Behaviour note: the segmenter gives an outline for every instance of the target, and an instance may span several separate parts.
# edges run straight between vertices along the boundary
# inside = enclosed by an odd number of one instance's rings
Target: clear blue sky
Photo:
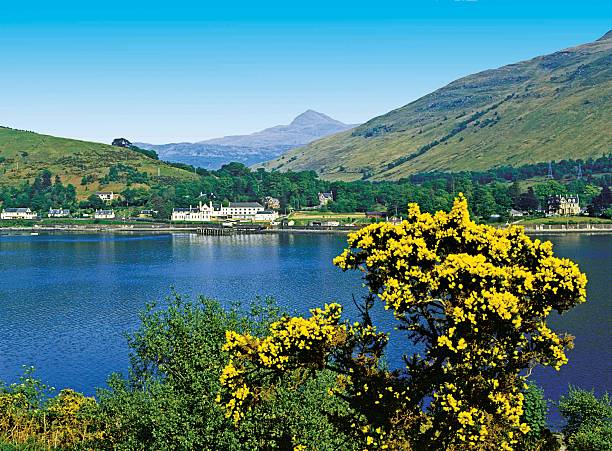
[[[16,0],[0,2],[0,124],[63,136],[107,142],[118,136],[155,143],[198,140],[231,134],[252,132],[271,125],[287,123],[301,111],[312,108],[349,123],[361,122],[405,104],[461,76],[597,39],[612,27],[612,1],[485,0],[363,0],[205,1],[167,0],[162,2],[120,0]]]

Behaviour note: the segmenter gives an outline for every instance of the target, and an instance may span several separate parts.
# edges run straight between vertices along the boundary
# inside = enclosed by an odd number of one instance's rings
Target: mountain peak
[[[306,126],[324,124],[340,124],[345,125],[340,122],[322,113],[309,109],[294,118],[290,125],[297,126]]]
[[[610,30],[606,33],[600,38],[596,41],[603,41],[612,39],[612,30]]]

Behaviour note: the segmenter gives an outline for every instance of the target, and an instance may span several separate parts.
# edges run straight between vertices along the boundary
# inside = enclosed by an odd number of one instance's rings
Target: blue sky
[[[0,125],[71,137],[107,142],[118,136],[155,143],[198,140],[231,134],[244,133],[287,122],[309,107],[348,123],[361,122],[407,103],[459,77],[596,39],[612,28],[612,1],[485,0],[271,1],[146,1],[114,0],[66,1],[0,1]]]

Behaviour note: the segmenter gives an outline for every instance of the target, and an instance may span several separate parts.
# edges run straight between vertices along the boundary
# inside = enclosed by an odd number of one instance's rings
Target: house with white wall
[[[37,213],[32,211],[30,208],[5,208],[0,215],[0,219],[7,220],[13,220],[17,219],[32,220],[37,218]]]

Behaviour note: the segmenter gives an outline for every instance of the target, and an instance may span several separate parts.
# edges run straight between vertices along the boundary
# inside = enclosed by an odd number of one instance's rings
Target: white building
[[[114,210],[96,210],[94,214],[94,219],[114,219],[115,215]]]
[[[318,227],[339,227],[341,222],[337,221],[329,220],[327,221],[312,221],[309,226]]]
[[[233,219],[249,219],[254,220],[257,213],[264,211],[264,207],[258,202],[230,202],[228,206],[223,206],[218,210],[214,211],[216,216],[221,216]]]
[[[112,192],[96,192],[95,194],[102,200],[106,202],[109,202],[117,198],[118,196]]]
[[[261,221],[270,222],[274,221],[279,218],[278,212],[277,212],[273,210],[263,210],[261,211],[256,213],[255,216],[254,220],[257,221]]]
[[[70,210],[68,209],[54,209],[50,208],[48,213],[48,217],[53,217],[57,218],[68,217],[70,216]]]
[[[205,204],[201,203],[197,207],[181,208],[174,208],[171,217],[171,221],[180,221],[203,222],[219,220],[220,221],[229,219],[259,221],[272,221],[278,218],[278,213],[271,210],[265,210],[263,206],[257,202],[232,202],[225,206],[218,206],[216,209],[211,203]]]
[[[580,214],[580,204],[578,195],[558,195],[554,196],[549,196],[548,201],[548,215],[561,215],[565,216],[570,215],[576,215]]]
[[[322,207],[327,205],[328,203],[333,201],[333,193],[331,192],[321,192],[319,193],[318,194],[319,206]]]
[[[29,208],[5,208],[0,215],[0,219],[7,220],[15,219],[19,219],[32,220],[37,218],[37,214]]]
[[[180,208],[175,208],[172,213],[171,220],[175,221],[207,222],[211,220],[215,211],[211,202],[207,205],[200,202],[198,207]]]

